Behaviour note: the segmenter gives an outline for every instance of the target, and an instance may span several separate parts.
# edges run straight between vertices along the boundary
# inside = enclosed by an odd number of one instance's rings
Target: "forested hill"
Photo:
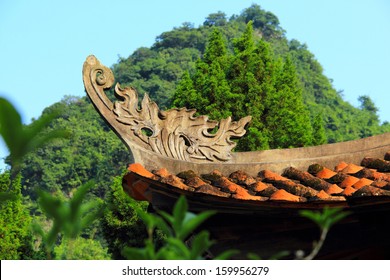
[[[229,53],[234,54],[234,41],[242,35],[249,21],[253,21],[254,35],[256,41],[263,40],[271,45],[275,59],[290,56],[295,66],[302,88],[303,99],[309,111],[312,119],[320,113],[324,122],[327,142],[337,142],[365,137],[389,130],[388,124],[380,125],[377,113],[377,109],[371,99],[367,96],[361,96],[359,100],[361,104],[359,108],[355,108],[349,103],[343,100],[341,93],[333,87],[330,79],[323,74],[323,69],[306,45],[296,40],[287,40],[284,29],[280,26],[277,16],[269,12],[262,10],[260,6],[254,4],[237,15],[233,15],[229,20],[223,12],[208,15],[201,26],[195,27],[190,23],[183,23],[181,27],[163,33],[157,37],[154,45],[150,48],[141,47],[127,58],[121,58],[119,62],[113,66],[114,73],[119,82],[124,85],[132,85],[141,93],[146,92],[163,108],[171,108],[176,86],[185,71],[194,74],[197,61],[204,55],[212,30],[216,27],[221,31]]]
[[[375,105],[368,96],[360,97],[361,106],[357,109],[344,100],[341,95],[332,85],[330,79],[326,77],[320,64],[306,46],[295,40],[287,40],[284,29],[280,26],[277,16],[263,10],[257,4],[228,19],[222,11],[208,15],[201,26],[195,27],[190,23],[185,23],[180,27],[160,34],[151,48],[141,47],[127,58],[121,58],[112,68],[118,83],[135,87],[139,93],[148,92],[153,100],[163,109],[171,108],[175,97],[175,103],[180,105],[178,84],[184,85],[186,75],[194,81],[200,68],[207,64],[207,59],[212,53],[212,48],[208,44],[214,33],[216,42],[221,38],[226,49],[226,61],[219,65],[237,65],[246,59],[247,43],[253,39],[252,51],[248,57],[256,57],[256,52],[263,56],[263,62],[271,69],[274,63],[282,69],[287,69],[291,77],[280,75],[274,79],[280,82],[269,85],[272,90],[283,88],[283,81],[288,80],[295,85],[289,89],[303,97],[304,109],[299,102],[286,114],[282,111],[274,110],[277,118],[270,113],[270,109],[263,104],[262,112],[268,111],[266,122],[276,121],[282,122],[284,117],[294,118],[294,108],[300,108],[301,112],[309,112],[308,122],[312,123],[312,129],[319,131],[324,127],[325,142],[336,142],[364,137],[389,131],[389,123],[380,124]],[[116,136],[104,123],[87,98],[66,97],[60,102],[44,110],[43,115],[59,107],[63,113],[53,124],[51,128],[67,128],[73,133],[71,138],[56,141],[28,156],[25,160],[22,175],[25,194],[34,195],[34,189],[39,187],[53,191],[62,191],[67,194],[90,179],[94,179],[99,187],[94,190],[97,196],[103,197],[112,176],[119,175],[131,160],[131,156]],[[233,97],[238,95],[247,87],[245,83],[234,78],[241,75],[228,69],[230,73],[225,73],[226,83]],[[235,111],[241,111],[245,108],[254,111],[256,107],[249,102],[239,104],[240,108],[230,108]],[[265,89],[264,85],[255,83],[251,94]],[[283,145],[269,138],[269,147],[279,147]],[[242,76],[259,75],[257,82],[262,79],[260,70],[258,74],[248,73]],[[252,22],[252,31],[249,27],[248,22]],[[222,85],[225,85],[225,80],[221,80]],[[248,30],[252,33],[246,37]],[[268,56],[263,55],[267,50]],[[261,70],[261,66],[254,69]],[[310,141],[301,144],[307,145]],[[320,127],[315,127],[316,122]]]

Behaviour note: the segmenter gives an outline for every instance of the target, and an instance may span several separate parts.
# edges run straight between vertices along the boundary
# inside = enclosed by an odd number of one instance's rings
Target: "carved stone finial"
[[[151,100],[146,93],[139,109],[138,104],[138,93],[132,88],[122,88],[117,83],[114,91],[121,101],[117,101],[113,104],[105,95],[104,90],[112,86],[114,78],[110,69],[104,66],[93,56],[89,56],[84,64],[83,73],[83,78],[86,91],[99,112],[113,128],[123,141],[128,144],[130,142],[143,148],[170,158],[194,162],[210,162],[229,161],[231,157],[231,150],[237,145],[231,138],[239,138],[245,134],[245,126],[251,119],[250,115],[235,122],[229,117],[218,122],[209,120],[207,116],[194,116],[197,110],[184,108],[161,111],[156,103]],[[215,133],[209,132],[216,129]]]

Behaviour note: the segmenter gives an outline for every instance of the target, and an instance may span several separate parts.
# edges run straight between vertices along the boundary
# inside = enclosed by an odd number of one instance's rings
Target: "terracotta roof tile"
[[[195,192],[203,193],[216,196],[222,197],[226,197],[226,198],[231,196],[231,194],[224,192],[220,191],[220,189],[216,187],[212,186],[208,184],[205,184],[200,186],[195,189]]]
[[[329,194],[322,190],[315,195],[315,196],[310,199],[310,201],[314,201],[318,200],[323,201],[345,201],[346,199],[344,197],[340,196],[333,196]]]
[[[343,162],[341,162],[336,166],[334,170],[337,172],[340,172],[341,171],[349,165],[347,163],[342,161]]]
[[[196,188],[197,188],[206,184],[205,180],[204,182],[200,177],[192,177],[185,180],[185,184],[191,187]]]
[[[271,195],[270,200],[277,201],[283,201],[300,202],[304,202],[307,200],[303,198],[292,194],[291,194],[284,190],[279,190],[277,191]]]
[[[374,158],[367,157],[363,159],[361,164],[366,167],[375,169],[380,172],[390,172],[390,161],[385,160],[376,158]]]
[[[366,178],[363,178],[361,179],[352,186],[356,189],[359,189],[365,186],[371,185],[374,181]]]
[[[328,179],[326,179],[326,181],[332,184],[339,184],[345,180],[348,175],[344,173],[340,172],[336,173],[335,175]]]
[[[368,179],[377,180],[384,180],[388,182],[390,182],[390,175],[388,174],[383,173],[375,171],[373,171],[373,177]]]
[[[387,161],[365,158],[362,163],[365,167],[354,164],[349,164],[342,162],[336,166],[335,172],[324,166],[313,164],[308,167],[308,172],[291,167],[286,168],[281,175],[269,170],[263,170],[258,173],[258,177],[254,178],[241,169],[231,173],[228,178],[218,170],[205,174],[198,174],[192,170],[182,171],[176,175],[171,173],[165,168],[161,168],[152,172],[148,171],[141,165],[137,163],[129,165],[130,174],[134,174],[166,184],[182,190],[230,199],[260,201],[267,203],[267,200],[274,201],[302,202],[329,201],[345,201],[346,197],[350,198],[366,196],[390,196],[390,177],[388,173],[372,169],[372,164],[386,171]],[[126,191],[138,199],[148,199],[147,183],[138,181],[132,184],[133,176],[126,176],[123,183],[135,189]]]
[[[128,170],[137,174],[144,177],[151,178],[155,177],[156,176],[144,168],[141,164],[137,163],[133,163],[128,166]]]
[[[216,186],[220,187],[223,191],[229,192],[233,194],[239,194],[241,195],[248,194],[248,192],[247,190],[231,181],[227,178],[223,176],[222,175],[219,179],[214,182]]]
[[[307,187],[303,185],[299,184],[296,183],[290,180],[284,180],[282,181],[273,181],[272,183],[276,188],[285,190],[290,193],[295,195],[302,196],[308,198],[315,196],[319,192],[309,187]]]
[[[269,170],[263,170],[258,173],[259,177],[266,181],[268,180],[270,181],[274,181],[278,180],[279,181],[288,180],[288,179],[280,175]]]
[[[340,171],[347,174],[354,174],[358,172],[364,168],[361,166],[355,165],[357,164],[350,164],[352,163],[348,164],[345,168]]]
[[[342,191],[344,192],[340,193],[345,196],[351,196],[355,191],[356,193],[356,189],[352,188],[354,187],[348,186]]]
[[[260,181],[258,181],[254,183],[249,186],[250,187],[248,188],[254,192],[260,192],[264,190],[269,187],[269,185]]]
[[[271,184],[267,186],[267,188],[262,191],[261,191],[257,193],[261,196],[267,197],[270,197],[277,191],[279,190]]]
[[[161,177],[161,182],[164,183],[171,185],[180,189],[192,191],[196,190],[193,188],[188,186],[182,182],[180,178],[174,175],[169,175],[165,177]]]
[[[324,169],[324,166],[323,166],[319,164],[313,164],[309,165],[309,166],[307,171],[312,174],[315,175]]]
[[[323,179],[328,179],[336,175],[337,173],[329,169],[324,167],[323,169],[316,174],[316,177]]]
[[[221,172],[217,170],[214,170],[214,171],[208,174],[203,174],[202,173],[201,178],[208,181],[212,183],[217,181],[218,180],[223,176]]]
[[[182,179],[186,179],[185,180],[195,177],[198,177],[198,173],[197,175],[193,170],[186,170],[188,171],[183,171],[177,174],[178,177]]]
[[[365,186],[361,188],[354,193],[353,196],[357,197],[366,196],[390,196],[390,191],[385,190],[371,186]]]
[[[360,180],[359,178],[352,176],[348,175],[339,185],[341,188],[345,188],[349,186],[351,187],[352,186]]]
[[[245,192],[241,193],[233,194],[232,197],[236,199],[249,200],[261,201],[265,201],[269,199],[268,197],[257,196],[251,195],[248,193],[243,193]]]
[[[238,184],[240,184],[248,186],[256,182],[255,178],[252,177],[248,175],[248,174],[241,170],[239,170],[230,174],[229,179],[234,182]]]
[[[170,176],[168,175],[173,175],[171,174],[170,174],[166,168],[160,168],[160,169],[152,171],[152,173],[156,175],[164,178]]]
[[[331,184],[333,185],[330,185],[328,189],[327,188],[326,193],[330,195],[335,194],[339,194],[344,190],[335,184]]]
[[[316,177],[312,175],[308,172],[301,171],[295,168],[291,167],[287,168],[282,175],[291,179],[297,180],[301,182],[301,184],[308,186],[318,191],[319,191],[323,190],[327,192],[328,190],[332,185],[324,180]]]
[[[321,199],[327,199],[331,197],[331,196],[322,190],[321,191],[317,193],[316,197],[320,198]]]
[[[384,180],[376,180],[378,181],[374,181],[371,185],[378,188],[382,188],[385,189],[390,190],[390,186],[389,182],[388,182]]]

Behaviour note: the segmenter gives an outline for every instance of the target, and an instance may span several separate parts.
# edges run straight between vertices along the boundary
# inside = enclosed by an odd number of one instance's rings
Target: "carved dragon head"
[[[220,122],[209,120],[207,116],[195,116],[196,110],[184,108],[161,111],[156,103],[152,101],[146,93],[139,108],[138,103],[138,95],[135,89],[128,87],[123,88],[117,83],[115,87],[115,93],[119,100],[112,103],[104,91],[114,86],[114,77],[112,71],[107,67],[102,65],[93,55],[87,57],[83,69],[83,79],[86,92],[97,110],[129,148],[138,146],[166,157],[193,162],[225,162],[231,160],[231,151],[237,144],[230,139],[242,137],[245,133],[245,126],[251,119],[250,115],[237,121],[232,121],[231,117],[221,120]],[[210,134],[212,130],[217,132]]]

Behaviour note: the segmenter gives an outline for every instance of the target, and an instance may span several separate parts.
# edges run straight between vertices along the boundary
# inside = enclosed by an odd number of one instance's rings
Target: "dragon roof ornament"
[[[119,101],[111,102],[104,91],[114,86],[114,76],[111,70],[100,63],[93,55],[87,57],[83,69],[83,79],[86,92],[97,110],[109,124],[126,145],[131,149],[137,146],[169,158],[193,162],[229,162],[232,157],[231,151],[237,144],[230,138],[239,138],[245,134],[245,126],[251,119],[250,115],[237,121],[232,121],[231,117],[221,120],[220,122],[209,120],[207,116],[195,116],[196,110],[184,108],[161,111],[156,103],[152,101],[146,93],[139,107],[138,102],[138,95],[135,89],[128,87],[122,88],[118,82],[115,86],[115,94]]]

